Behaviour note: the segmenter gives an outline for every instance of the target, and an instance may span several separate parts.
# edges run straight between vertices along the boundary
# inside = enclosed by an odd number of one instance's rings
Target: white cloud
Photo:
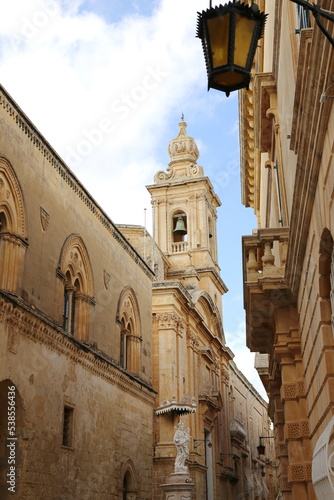
[[[41,0],[27,3],[23,1],[16,2],[15,9],[8,4],[1,18],[9,20],[0,29],[9,50],[1,55],[0,68],[4,85],[42,133],[68,163],[80,179],[88,178],[93,165],[95,179],[100,179],[102,184],[111,176],[120,182],[118,172],[134,174],[133,161],[140,165],[147,163],[146,171],[152,180],[156,162],[145,162],[159,142],[165,139],[166,126],[174,109],[195,108],[199,105],[194,97],[200,81],[206,77],[199,39],[195,39],[196,11],[203,8],[203,2],[167,0],[160,2],[151,18],[129,14],[116,24],[107,21],[93,12],[80,11],[83,2],[61,2],[54,0]],[[126,204],[121,194],[111,199],[105,195],[102,185],[98,201],[112,212]],[[127,184],[127,193],[137,185],[128,182],[129,176],[121,175]]]
[[[206,127],[223,113],[226,106],[236,100],[236,94],[230,96],[228,102],[224,94],[214,91],[207,94],[205,65],[200,41],[195,37],[197,12],[208,7],[206,0],[164,0],[147,3],[147,10],[152,12],[151,17],[139,15],[139,2],[130,2],[130,8],[120,1],[48,0],[17,0],[3,4],[0,20],[0,71],[3,85],[45,137],[62,157],[103,208],[115,222],[143,224],[145,207],[149,229],[151,216],[150,199],[144,185],[152,183],[154,174],[159,170],[165,170],[169,161],[167,150],[168,142],[178,134],[177,124],[183,111],[191,134],[191,124],[202,119]],[[237,335],[228,340],[244,368],[248,369],[249,361],[244,361],[244,338]],[[214,132],[202,128],[197,141],[202,155],[208,153],[207,137]],[[233,124],[220,134],[236,135],[237,122],[234,116]],[[222,186],[221,173],[211,177],[218,179],[214,186]],[[221,170],[232,175],[229,164]],[[221,155],[221,162],[229,157],[225,153]],[[103,17],[100,12],[109,12]]]

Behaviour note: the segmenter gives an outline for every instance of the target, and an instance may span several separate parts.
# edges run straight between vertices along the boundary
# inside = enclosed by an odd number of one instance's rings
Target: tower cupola
[[[196,162],[199,157],[199,152],[196,143],[194,139],[188,136],[186,129],[187,125],[183,118],[183,114],[179,126],[180,128],[178,136],[174,139],[170,141],[168,148],[168,153],[171,159],[169,164],[171,167],[172,163],[186,161]]]

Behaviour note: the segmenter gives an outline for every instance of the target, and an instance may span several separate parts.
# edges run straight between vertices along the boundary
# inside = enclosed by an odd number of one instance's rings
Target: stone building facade
[[[333,161],[334,139],[333,82],[334,59],[332,46],[306,10],[291,2],[279,1],[259,1],[260,8],[268,14],[263,40],[257,52],[250,89],[240,92],[241,163],[242,173],[243,203],[253,208],[257,217],[258,227],[252,234],[243,238],[243,255],[244,291],[247,322],[247,345],[253,351],[258,353],[256,359],[258,370],[269,397],[269,414],[274,423],[275,442],[281,498],[288,500],[297,499],[333,498],[334,486],[330,459],[334,409],[334,361],[333,318],[334,263],[333,242],[334,227],[333,196]],[[333,12],[334,3],[329,0],[323,0],[320,7]],[[324,27],[333,33],[333,22],[324,21]]]
[[[0,298],[0,494],[1,498],[31,499],[66,500],[163,500],[164,492],[161,486],[174,469],[176,449],[172,438],[180,421],[190,429],[191,439],[187,464],[194,485],[193,500],[275,499],[275,463],[257,454],[256,447],[261,437],[271,435],[266,403],[236,367],[224,339],[221,296],[228,290],[221,278],[217,260],[216,209],[220,203],[209,180],[197,163],[198,153],[195,141],[186,135],[186,125],[182,119],[179,137],[170,142],[171,162],[166,172],[159,172],[149,189],[155,212],[154,239],[143,228],[136,226],[115,226],[5,90],[0,87]]]
[[[1,457],[1,498],[11,498],[8,488],[8,423],[7,419],[8,387],[13,387],[16,413],[15,475],[16,499],[95,499],[125,498],[151,499],[153,428],[152,416],[155,392],[152,388],[152,271],[117,228],[108,218],[5,91],[1,88],[0,179],[0,216],[1,220],[0,247],[0,289]]]

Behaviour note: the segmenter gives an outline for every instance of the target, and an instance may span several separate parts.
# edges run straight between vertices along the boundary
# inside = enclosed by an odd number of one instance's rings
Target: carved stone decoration
[[[48,228],[50,219],[50,215],[41,205],[40,210],[40,218],[43,231],[46,231]]]
[[[180,317],[171,312],[165,312],[167,313],[162,313],[157,315],[156,318],[157,321],[160,329],[177,329],[179,324],[180,324]]]
[[[191,440],[190,433],[190,428],[184,430],[184,426],[183,422],[179,422],[178,426],[175,428],[174,443],[177,449],[177,453],[175,461],[175,465],[174,467],[175,473],[188,473],[188,467],[184,464],[189,455],[189,450],[188,446]]]
[[[187,414],[191,413],[195,413],[197,408],[196,401],[194,397],[192,399],[189,395],[185,395],[178,403],[173,396],[172,401],[166,400],[162,401],[160,405],[155,411],[156,415],[160,415],[169,413],[174,412],[179,415]]]
[[[19,341],[19,336],[16,330],[12,327],[8,327],[8,334],[7,347],[9,351],[15,354],[17,353],[17,348]]]
[[[106,289],[109,289],[111,279],[111,275],[105,270],[104,271],[104,284]]]
[[[222,378],[223,383],[227,385],[229,384],[229,379],[230,379],[228,370],[225,368],[223,368],[221,372]]]

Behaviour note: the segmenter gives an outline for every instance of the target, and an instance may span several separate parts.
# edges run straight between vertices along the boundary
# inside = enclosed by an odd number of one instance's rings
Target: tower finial
[[[181,121],[184,121],[184,114],[182,111],[181,117]]]

